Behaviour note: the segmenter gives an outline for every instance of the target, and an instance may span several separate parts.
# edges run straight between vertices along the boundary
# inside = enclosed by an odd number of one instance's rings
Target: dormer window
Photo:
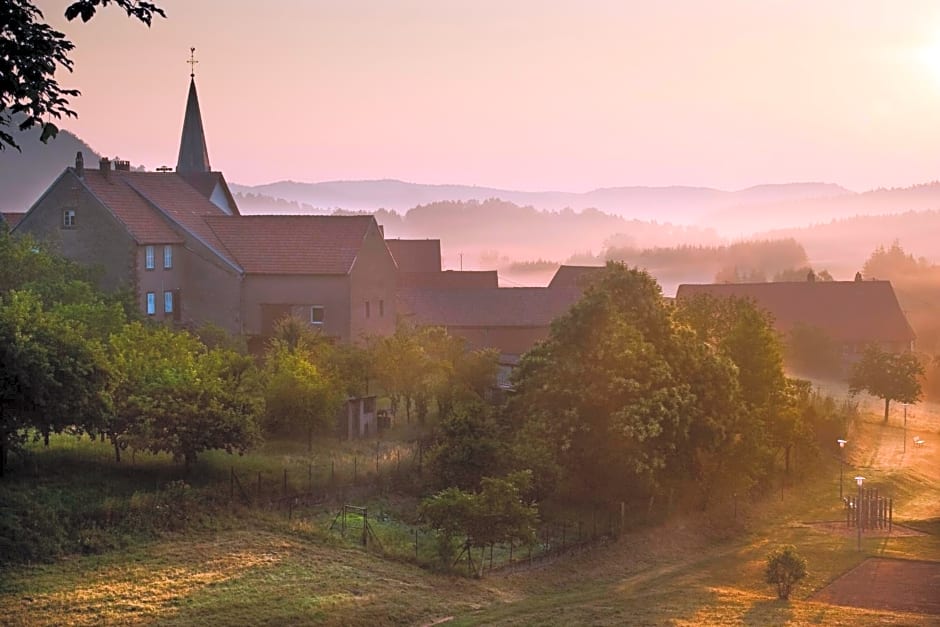
[[[74,228],[76,225],[76,213],[74,209],[67,209],[63,211],[62,218],[62,222],[63,228]]]
[[[155,253],[153,245],[149,245],[145,247],[145,268],[148,270],[153,270],[155,267]]]

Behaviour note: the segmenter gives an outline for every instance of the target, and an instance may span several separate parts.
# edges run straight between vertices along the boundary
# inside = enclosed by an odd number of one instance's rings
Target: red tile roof
[[[434,239],[417,240],[389,239],[386,243],[401,272],[441,272],[441,257],[440,240]]]
[[[498,288],[498,276],[497,271],[444,271],[440,272],[400,272],[398,278],[398,288],[452,289],[494,288]]]
[[[399,291],[399,309],[420,324],[454,327],[541,327],[550,325],[551,321],[566,312],[582,295],[579,289],[559,289],[531,288],[513,288],[446,290],[412,289]]]
[[[183,243],[183,238],[158,211],[130,186],[125,183],[128,175],[144,176],[175,177],[171,174],[155,173],[134,173],[114,171],[109,172],[107,178],[100,170],[90,169],[85,170],[84,176],[80,179],[91,193],[114,214],[117,219],[124,224],[131,236],[140,244]]]
[[[553,288],[575,288],[584,289],[604,271],[605,266],[581,266],[563,265],[558,268],[548,287]]]
[[[233,259],[225,253],[225,247],[205,221],[205,218],[228,215],[200,193],[181,176],[171,173],[152,173],[120,172],[120,177],[125,183],[162,212],[164,216],[204,244],[229,263],[234,263]],[[112,178],[117,173],[111,172]]]
[[[377,226],[372,215],[341,216],[289,215],[245,215],[236,217],[213,217],[205,219],[213,232],[246,273],[259,274],[347,274],[351,269],[369,229]]]
[[[899,305],[890,281],[868,281],[812,282],[797,282],[679,285],[676,298],[680,300],[699,294],[706,294],[716,297],[734,297],[752,299],[758,306],[772,314],[778,331],[786,334],[797,322],[819,328],[836,341],[858,343],[877,341],[888,342],[910,342],[916,337]]]

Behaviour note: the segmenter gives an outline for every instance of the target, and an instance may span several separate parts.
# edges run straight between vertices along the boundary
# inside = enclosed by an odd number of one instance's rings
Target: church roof
[[[817,281],[726,284],[686,284],[678,286],[677,301],[703,294],[718,297],[735,297],[753,300],[756,305],[772,314],[778,332],[787,333],[798,323],[819,328],[835,340],[855,343],[877,341],[913,341],[915,336],[899,304],[890,281]]]
[[[304,275],[322,274],[343,275],[350,272],[366,236],[371,228],[378,228],[373,215],[341,216],[289,215],[241,215],[206,218],[206,222],[229,253],[247,274]]]
[[[182,134],[176,171],[181,173],[200,172],[211,172],[204,130],[198,100],[194,79],[191,79],[184,119]]]

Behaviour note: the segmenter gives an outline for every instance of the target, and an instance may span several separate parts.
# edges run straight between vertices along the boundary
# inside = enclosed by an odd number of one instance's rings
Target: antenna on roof
[[[194,58],[195,47],[191,47],[190,50],[191,52],[190,59],[186,62],[191,65],[191,78],[194,78],[194,66],[199,62]]]

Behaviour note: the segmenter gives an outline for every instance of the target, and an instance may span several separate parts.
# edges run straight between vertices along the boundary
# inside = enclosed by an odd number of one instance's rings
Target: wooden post
[[[418,530],[416,527],[414,530],[414,536],[415,556],[416,561],[418,558]]]
[[[261,471],[258,471],[257,478],[257,492],[258,498],[260,501],[261,495]]]
[[[496,543],[491,543],[490,558],[490,567],[491,571],[493,569],[494,549],[494,544]]]
[[[235,475],[233,465],[230,468],[230,500],[234,500],[234,487],[235,479],[234,475]]]
[[[312,482],[313,468],[313,464],[311,463],[309,464],[308,465],[308,493],[312,493]]]
[[[347,509],[345,505],[343,505],[342,514],[341,534],[343,538],[345,538],[346,522],[346,517]]]
[[[513,560],[513,550],[514,546],[512,541],[510,539],[509,548],[509,563],[511,564]]]
[[[354,455],[354,471],[353,482],[354,486],[357,482],[358,476],[358,455]]]
[[[375,466],[376,476],[378,479],[379,471],[379,451],[380,449],[379,442],[376,442],[375,451]]]
[[[288,472],[286,468],[284,468],[283,473],[283,487],[282,491],[284,496],[286,496],[287,492],[287,485],[288,483],[287,478]]]
[[[361,541],[363,546],[367,546],[367,542],[368,536],[367,537],[368,523],[368,513],[367,509],[363,509],[362,514],[362,537]]]
[[[292,520],[293,504],[294,499],[290,499],[289,502],[288,520]]]

